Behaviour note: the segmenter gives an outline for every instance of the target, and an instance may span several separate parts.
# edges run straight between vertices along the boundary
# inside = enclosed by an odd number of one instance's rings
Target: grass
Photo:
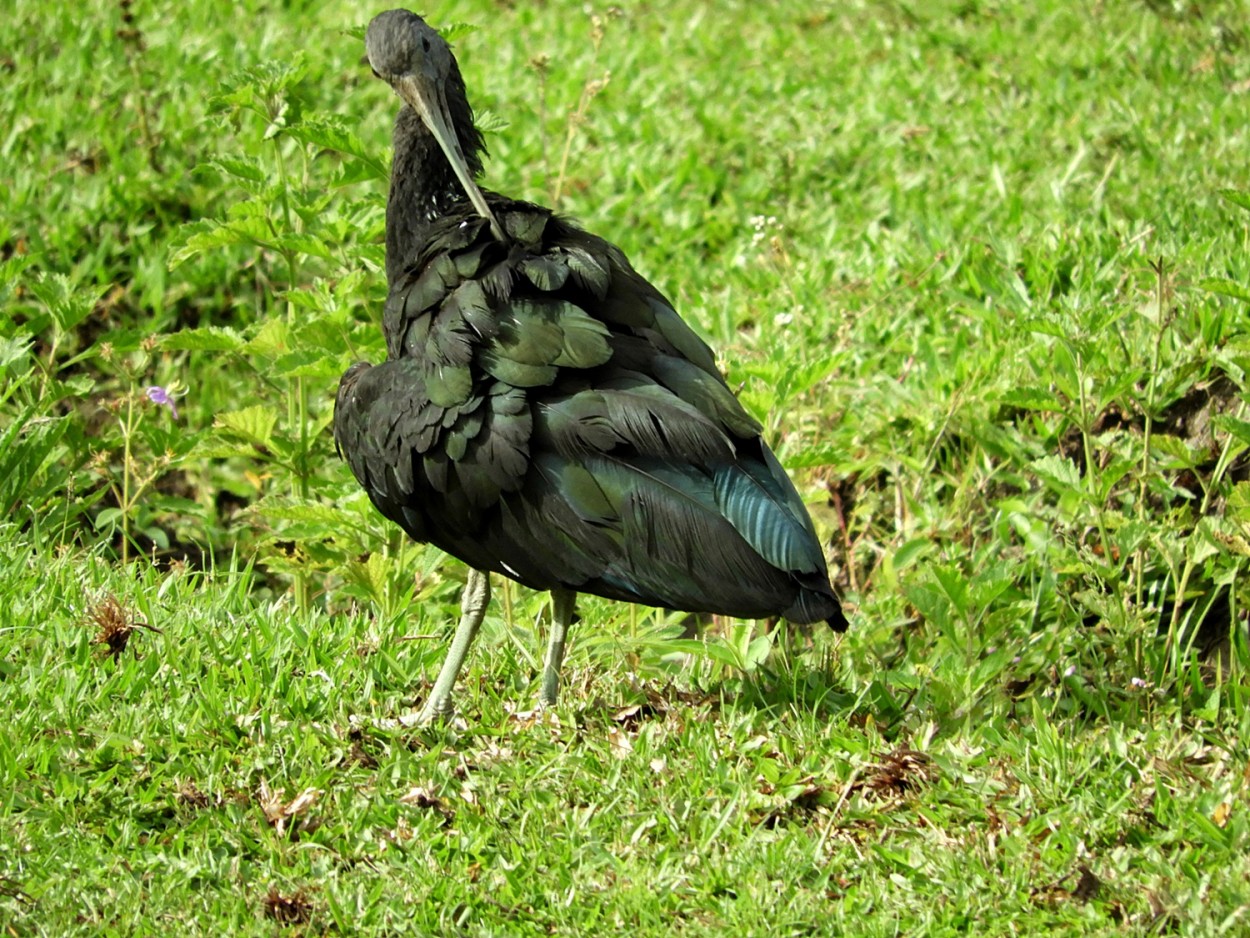
[[[380,728],[421,701],[455,617],[463,566],[402,539],[372,512],[325,439],[334,386],[347,361],[380,354],[382,165],[395,99],[361,67],[358,27],[375,11],[344,3],[245,5],[228,21],[212,3],[91,3],[72,21],[21,0],[0,26],[0,152],[11,177],[0,198],[0,810],[0,932],[8,934],[597,934],[1239,934],[1246,926],[1249,733],[1243,573],[1250,546],[1246,198],[1250,20],[1236,3],[675,4],[585,13],[581,4],[438,3],[424,12],[434,24],[473,23],[456,41],[473,101],[492,126],[488,185],[515,196],[551,201],[618,244],[708,338],[810,503],[854,623],[844,639],[719,621],[697,642],[655,612],[584,597],[561,705],[550,720],[529,716],[545,599],[501,583],[458,695],[460,723],[416,733]],[[146,396],[152,384],[175,390],[178,418]]]

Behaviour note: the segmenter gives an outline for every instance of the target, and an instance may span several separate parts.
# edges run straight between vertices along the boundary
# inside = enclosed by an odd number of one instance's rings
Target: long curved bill
[[[505,240],[502,229],[490,209],[483,194],[472,177],[458,139],[451,125],[448,115],[448,109],[440,84],[422,81],[412,76],[404,76],[395,83],[396,90],[404,101],[413,107],[432,134],[447,158],[471,202],[480,215],[488,220],[493,234],[500,241]]]

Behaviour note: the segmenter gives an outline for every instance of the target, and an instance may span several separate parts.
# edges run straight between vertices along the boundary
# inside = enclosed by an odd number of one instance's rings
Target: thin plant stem
[[[1086,381],[1085,360],[1079,348],[1074,349],[1076,364],[1078,384],[1079,405],[1081,417],[1081,434],[1086,467],[1086,479],[1096,488],[1098,475],[1095,464],[1090,436],[1092,420],[1088,407],[1088,399],[1085,385]],[[1095,515],[1104,559],[1111,563],[1113,557],[1101,505],[1095,505]]]
[[[123,427],[123,461],[121,511],[122,533],[122,565],[128,564],[130,537],[129,518],[131,506],[130,487],[132,460],[131,440],[133,428],[134,394],[127,395],[127,415]]]
[[[307,391],[303,378],[298,376],[291,379],[288,386],[287,403],[288,424],[293,427],[298,435],[299,444],[294,463],[295,479],[294,494],[305,501],[309,496],[309,481],[307,467],[308,433],[307,418]],[[274,144],[280,183],[279,189],[285,230],[294,231],[288,191],[290,184],[286,161],[279,137],[274,137]],[[288,250],[282,250],[288,271],[286,312],[287,324],[293,328],[296,324],[297,310],[289,296],[289,292],[295,288],[297,281],[297,262],[295,252]],[[296,572],[294,582],[296,605],[301,612],[309,609],[309,585],[307,575],[301,570]]]
[[[572,145],[578,129],[584,123],[590,104],[594,97],[602,91],[610,79],[610,73],[605,72],[601,78],[584,82],[577,107],[568,117],[565,140],[556,181],[552,195],[552,207],[558,210],[563,192]],[[591,30],[592,52],[589,67],[593,68],[597,61],[604,33],[603,20],[595,15],[591,16]]]
[[[1137,512],[1139,523],[1146,524],[1146,506],[1153,434],[1153,418],[1157,395],[1157,379],[1160,366],[1162,345],[1168,322],[1164,314],[1165,292],[1165,263],[1162,257],[1151,264],[1156,276],[1156,320],[1157,326],[1152,355],[1150,373],[1147,385],[1147,397],[1144,420],[1143,449],[1139,483]],[[1139,609],[1143,600],[1145,546],[1144,542],[1135,555],[1134,585],[1135,604]]]

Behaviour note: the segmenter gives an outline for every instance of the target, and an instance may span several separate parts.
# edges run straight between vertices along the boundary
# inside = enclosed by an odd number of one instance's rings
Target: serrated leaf
[[[339,188],[375,180],[379,178],[372,167],[359,160],[350,160],[343,163],[338,167],[329,184],[332,188]]]
[[[271,243],[274,248],[283,252],[297,253],[329,259],[332,255],[328,248],[319,238],[303,233],[288,233],[275,237]]]
[[[1237,482],[1227,497],[1227,505],[1230,515],[1241,521],[1250,520],[1250,482]]]
[[[257,405],[240,410],[219,414],[214,422],[214,427],[256,446],[271,449],[275,448],[273,432],[278,420],[278,413],[273,409],[263,405]]]
[[[235,157],[217,157],[207,161],[204,167],[217,169],[223,176],[238,180],[246,184],[253,190],[267,186],[270,182],[269,175],[264,166],[257,160],[251,158]]]
[[[235,108],[255,108],[259,106],[260,97],[255,87],[247,84],[225,90],[208,98],[208,113],[218,113]]]
[[[1047,389],[1036,387],[1013,388],[1003,394],[999,402],[1007,406],[1030,410],[1061,412],[1065,410],[1064,401],[1057,395]]]
[[[1057,485],[1062,489],[1077,491],[1081,490],[1081,478],[1076,466],[1071,460],[1052,454],[1033,461],[1029,465],[1037,475],[1044,480]]]
[[[40,274],[29,285],[30,291],[43,305],[60,331],[67,332],[73,329],[90,315],[103,295],[105,289],[97,287],[93,290],[75,288],[67,276],[60,274]]]
[[[232,202],[227,208],[226,214],[227,220],[246,219],[260,219],[266,222],[266,231],[271,231],[268,225],[272,205],[270,199],[262,198],[248,198]]]
[[[936,565],[930,570],[936,581],[941,594],[947,599],[953,609],[961,615],[966,615],[969,608],[968,581],[966,575],[961,571],[953,567],[942,565]]]
[[[266,499],[256,504],[255,508],[266,517],[271,519],[317,525],[329,532],[339,531],[358,523],[359,517],[358,513],[346,511],[330,503],[306,499],[285,497]]]
[[[389,569],[392,565],[388,557],[380,552],[373,552],[364,562],[352,561],[343,570],[344,579],[348,585],[356,587],[361,593],[380,606],[385,605]]]
[[[475,25],[463,22],[453,22],[439,27],[438,31],[440,35],[449,45],[460,39],[477,31],[478,27]]]
[[[0,262],[0,300],[6,299],[12,290],[12,286],[16,283],[25,269],[34,263],[34,256],[18,254]]]
[[[1183,439],[1167,434],[1155,434],[1152,438],[1152,450],[1158,457],[1167,457],[1166,461],[1161,458],[1162,467],[1171,470],[1199,467],[1208,457],[1201,449],[1189,446]]]
[[[297,377],[307,378],[337,379],[345,369],[339,355],[333,355],[320,350],[302,349],[279,356],[266,371],[270,377],[292,378]]]
[[[1215,416],[1211,421],[1216,427],[1229,433],[1241,442],[1250,443],[1250,421],[1224,414]]]
[[[0,339],[0,369],[6,369],[16,362],[29,358],[29,352],[32,340],[29,336],[19,335]]]
[[[844,448],[828,444],[820,444],[806,447],[787,453],[784,463],[785,467],[792,470],[828,466],[837,466],[843,464],[847,455]]]
[[[191,329],[186,329],[159,337],[160,347],[169,350],[200,351],[238,351],[244,347],[246,341],[235,329],[227,327],[209,326]]]
[[[287,351],[288,345],[289,331],[285,321],[275,318],[269,318],[260,328],[255,336],[247,342],[245,348],[247,352],[268,357],[274,357]]]
[[[1061,323],[1048,318],[1032,317],[1023,320],[1023,328],[1030,332],[1042,334],[1064,339],[1069,338],[1071,330]]]
[[[173,270],[187,260],[200,254],[224,247],[242,245],[267,246],[271,233],[265,219],[257,217],[233,219],[225,223],[215,220],[204,220],[184,225],[175,236],[172,243],[176,246],[171,250],[167,263],[168,269]]]
[[[306,119],[286,129],[287,135],[306,143],[353,157],[357,164],[365,170],[368,179],[389,179],[389,168],[368,149],[358,136],[339,122],[323,117]]]
[[[806,362],[794,368],[787,376],[789,380],[788,395],[796,395],[805,393],[811,390],[831,375],[837,367],[838,359],[832,355]]]
[[[205,436],[195,444],[188,453],[186,458],[191,461],[219,460],[230,459],[239,457],[248,458],[257,458],[260,454],[257,447],[241,440],[231,439],[224,439],[218,436]]]
[[[505,118],[489,110],[483,110],[476,113],[474,122],[478,130],[483,134],[492,133],[498,133],[510,127],[510,122]]]
[[[268,62],[245,69],[220,81],[217,93],[209,98],[210,108],[220,110],[232,107],[254,107],[260,102],[274,98],[299,82],[307,69],[302,52],[288,59]]]

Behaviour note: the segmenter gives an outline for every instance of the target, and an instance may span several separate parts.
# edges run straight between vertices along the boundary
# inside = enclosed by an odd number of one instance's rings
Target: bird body
[[[454,59],[438,35],[413,14],[394,10],[374,19],[367,38],[371,64],[409,103],[398,115],[387,223],[386,363],[352,365],[340,383],[334,421],[336,444],[378,509],[416,539],[434,544],[480,571],[498,572],[532,588],[747,618],[781,615],[800,623],[824,620],[840,632],[847,624],[829,583],[824,555],[802,500],[718,370],[711,350],[681,319],[666,298],[635,271],[619,249],[544,208],[465,186],[480,172],[483,149]]]

